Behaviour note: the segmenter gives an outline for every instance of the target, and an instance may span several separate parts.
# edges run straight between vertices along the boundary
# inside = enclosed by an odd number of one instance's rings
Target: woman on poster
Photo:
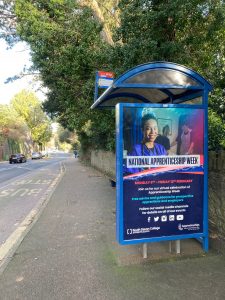
[[[132,150],[128,155],[129,156],[160,156],[167,155],[167,152],[163,145],[156,143],[155,141],[158,135],[158,123],[156,118],[154,114],[148,113],[142,117],[141,123],[141,127],[143,135],[143,139],[141,143],[137,144],[135,144]],[[124,173],[135,173],[145,170],[142,168],[129,168],[125,167],[124,169]]]

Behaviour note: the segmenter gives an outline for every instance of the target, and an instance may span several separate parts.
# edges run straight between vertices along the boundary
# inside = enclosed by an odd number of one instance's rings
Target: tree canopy
[[[44,145],[50,140],[52,132],[51,128],[50,121],[42,109],[41,104],[37,97],[34,93],[24,90],[21,91],[21,92],[15,95],[11,101],[11,105],[13,109],[24,122],[28,127],[31,133],[32,141],[38,145]]]
[[[76,130],[82,145],[86,148],[90,147],[112,150],[114,146],[114,113],[109,111],[90,111],[90,107],[93,101],[95,74],[96,70],[114,71],[117,76],[130,68],[143,63],[160,60],[170,61],[188,66],[207,78],[215,86],[215,90],[210,100],[210,122],[215,119],[213,114],[215,113],[224,127],[224,115],[225,61],[224,57],[225,41],[225,8],[224,1],[218,0],[190,0],[185,2],[181,0],[168,1],[158,0],[112,0],[108,1],[84,0],[35,0],[22,0],[6,1],[13,12],[16,22],[16,34],[30,45],[32,56],[33,68],[39,71],[44,84],[48,89],[48,99],[44,104],[44,108],[52,117],[56,117],[63,127],[72,131]],[[219,134],[213,145],[221,141]]]
[[[225,23],[224,5],[221,0],[209,1],[196,0],[184,1],[178,0],[170,1],[156,0],[152,1],[146,0],[134,0],[130,1],[124,0],[120,0],[119,5],[121,20],[121,25],[118,29],[115,35],[115,39],[123,41],[119,48],[119,52],[122,59],[119,65],[126,69],[148,61],[170,61],[182,64],[194,69],[214,83],[219,78],[215,78],[215,74],[221,74],[220,78],[223,78],[224,72],[224,21]]]
[[[23,119],[16,111],[16,110],[7,105],[0,105],[0,144],[4,143],[8,138],[16,140],[21,141],[25,140],[28,135],[29,137],[29,129],[26,123]]]

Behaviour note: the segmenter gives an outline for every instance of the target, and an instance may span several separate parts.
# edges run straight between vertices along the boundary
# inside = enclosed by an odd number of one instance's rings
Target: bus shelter
[[[207,146],[208,142],[208,95],[212,88],[211,84],[198,73],[184,66],[168,62],[153,62],[137,66],[129,70],[119,77],[113,83],[94,103],[91,108],[116,108],[116,169],[117,207],[116,211],[117,239],[121,245],[153,242],[179,240],[191,238],[198,239],[202,244],[204,250],[208,252],[208,150]]]

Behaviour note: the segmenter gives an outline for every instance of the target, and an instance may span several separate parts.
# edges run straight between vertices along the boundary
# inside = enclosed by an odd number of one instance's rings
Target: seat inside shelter
[[[208,81],[196,72],[184,66],[178,64],[167,62],[151,62],[132,68],[116,79],[113,83],[94,103],[91,107],[92,109],[97,108],[114,108],[117,103],[123,103],[168,104],[180,104],[178,103],[207,105],[208,93],[212,90],[212,86]]]

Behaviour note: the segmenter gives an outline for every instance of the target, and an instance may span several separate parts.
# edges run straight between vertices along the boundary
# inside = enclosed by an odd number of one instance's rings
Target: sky
[[[24,78],[15,80],[14,82],[5,84],[5,82],[8,77],[12,77],[19,74],[23,71],[24,66],[28,67],[31,66],[29,47],[26,43],[22,42],[17,43],[12,49],[7,49],[7,45],[4,40],[0,40],[0,104],[9,104],[10,100],[14,97],[14,95],[18,93],[23,89],[27,89],[35,92],[40,100],[44,100],[44,94],[37,91],[39,84],[32,82],[33,76],[25,76]]]

